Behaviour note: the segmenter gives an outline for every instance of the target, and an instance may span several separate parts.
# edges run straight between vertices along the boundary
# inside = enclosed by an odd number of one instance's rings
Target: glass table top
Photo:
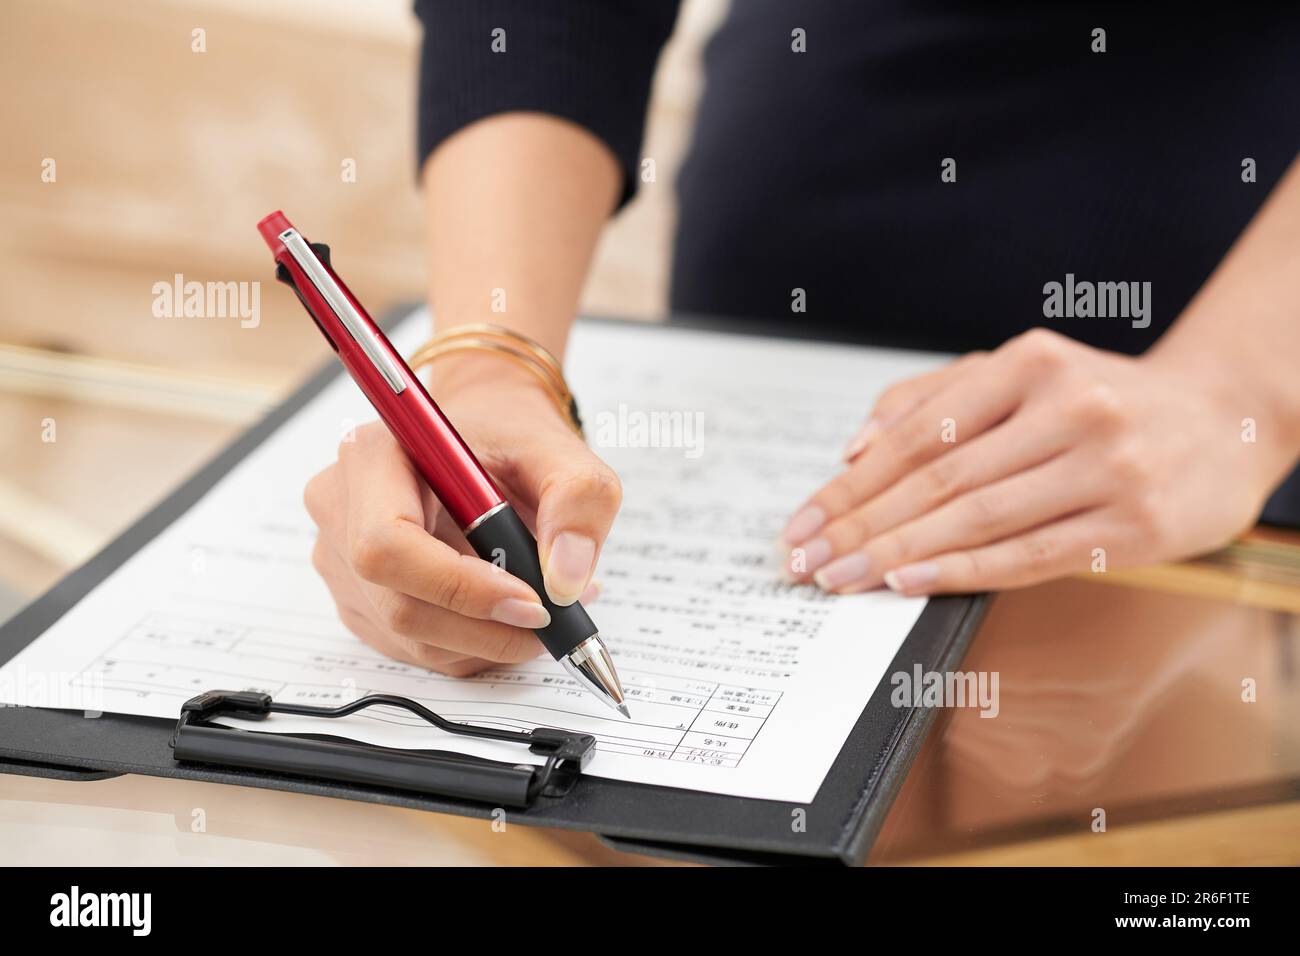
[[[951,859],[955,862],[1053,862],[1047,843],[1057,850],[1056,863],[1105,862],[1120,842],[1100,839],[1115,834],[1140,835],[1157,824],[1176,823],[1189,862],[1216,862],[1215,847],[1197,843],[1198,818],[1237,822],[1236,862],[1300,862],[1300,838],[1283,847],[1268,838],[1282,826],[1294,838],[1300,813],[1300,566],[1294,537],[1273,534],[1196,562],[1122,574],[1065,580],[997,596],[960,669],[998,675],[997,711],[986,718],[975,708],[940,710],[873,848],[872,864]],[[1141,846],[1135,846],[1121,862],[1141,861]],[[1041,856],[1022,852],[1033,842],[1045,845]],[[1223,826],[1203,828],[1219,839]]]

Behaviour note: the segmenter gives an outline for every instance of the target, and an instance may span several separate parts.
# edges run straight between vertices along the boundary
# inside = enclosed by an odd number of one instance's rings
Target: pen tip
[[[625,718],[630,719],[630,713],[628,708],[626,704],[619,704],[617,709]]]

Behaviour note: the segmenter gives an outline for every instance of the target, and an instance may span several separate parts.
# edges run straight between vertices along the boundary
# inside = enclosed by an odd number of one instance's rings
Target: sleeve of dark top
[[[580,124],[605,143],[617,158],[625,182],[620,207],[634,195],[639,174],[640,152],[651,83],[658,56],[673,28],[679,4],[676,0],[417,0],[416,12],[424,27],[419,75],[418,146],[419,168],[442,141],[473,121],[505,111],[539,111]]]

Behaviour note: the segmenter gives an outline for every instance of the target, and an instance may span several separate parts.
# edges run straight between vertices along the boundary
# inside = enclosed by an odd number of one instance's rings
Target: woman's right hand
[[[528,584],[476,556],[381,422],[357,428],[354,438],[340,443],[338,460],[314,477],[305,488],[305,506],[319,529],[312,561],[333,595],[342,622],[364,642],[393,658],[454,676],[465,676],[498,662],[522,662],[543,652],[532,630],[548,624],[548,614]],[[595,598],[591,574],[622,497],[617,477],[574,432],[530,372],[498,357],[467,353],[438,360],[430,392],[537,537],[548,597],[560,606]]]

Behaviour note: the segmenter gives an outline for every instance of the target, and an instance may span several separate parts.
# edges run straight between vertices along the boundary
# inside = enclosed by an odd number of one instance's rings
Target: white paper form
[[[385,658],[353,637],[336,619],[330,595],[309,564],[315,530],[300,501],[308,478],[331,461],[346,428],[376,417],[354,384],[343,374],[218,483],[199,503],[128,561],[0,671],[0,701],[39,705],[30,690],[48,680],[97,688],[103,711],[175,718],[183,700],[208,689],[259,689],[285,701],[334,705],[375,691],[408,696],[453,720],[525,729],[545,725],[594,733],[599,747],[587,771],[597,776],[757,798],[810,802],[925,601],[881,592],[841,598],[779,584],[776,535],[794,507],[837,470],[840,449],[885,384],[939,364],[937,356],[612,323],[579,323],[567,362],[592,444],[624,481],[624,505],[596,572],[605,589],[590,609],[622,677],[633,719],[626,721],[577,687],[549,656],[459,681]],[[329,732],[391,746],[447,749],[518,761],[523,748],[449,736],[400,711],[370,711],[321,726],[320,720],[276,716],[252,726],[259,730]],[[428,314],[420,311],[401,325],[394,344],[407,353],[428,333]]]

